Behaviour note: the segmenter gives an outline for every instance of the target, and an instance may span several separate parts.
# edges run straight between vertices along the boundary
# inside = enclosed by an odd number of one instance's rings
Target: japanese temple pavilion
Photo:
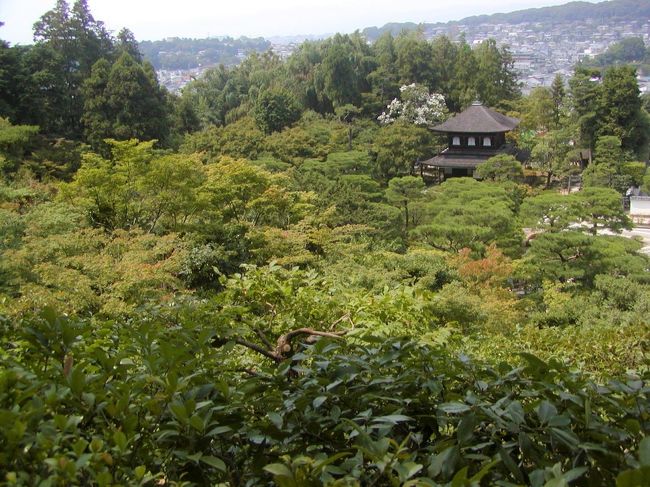
[[[447,134],[448,140],[448,147],[433,158],[418,163],[421,176],[431,177],[440,181],[450,177],[473,176],[474,171],[479,164],[498,154],[511,152],[511,147],[507,146],[505,136],[506,132],[513,130],[518,124],[520,120],[509,117],[485,107],[480,102],[475,102],[467,109],[446,121],[432,128],[434,132]]]

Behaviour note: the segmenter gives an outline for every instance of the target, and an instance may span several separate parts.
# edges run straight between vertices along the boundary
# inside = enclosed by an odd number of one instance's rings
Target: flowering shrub
[[[394,98],[378,118],[381,124],[389,124],[397,120],[403,120],[417,125],[426,126],[430,126],[442,121],[447,117],[448,113],[443,95],[436,93],[430,94],[426,86],[414,84],[400,86],[400,100]]]

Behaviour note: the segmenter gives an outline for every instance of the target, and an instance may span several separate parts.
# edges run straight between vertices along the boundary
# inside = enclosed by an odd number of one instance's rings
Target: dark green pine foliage
[[[397,98],[399,94],[399,89],[397,69],[397,58],[393,36],[389,33],[385,33],[372,46],[373,52],[377,65],[375,69],[369,74],[368,79],[371,85],[373,93],[380,103],[381,108],[383,101]]]
[[[133,33],[128,28],[124,28],[118,33],[116,41],[116,47],[119,53],[127,52],[136,62],[141,63],[143,62],[142,54],[139,48],[139,45]]]
[[[613,135],[620,138],[623,150],[628,150],[638,153],[648,142],[648,125],[642,113],[642,107],[636,75],[636,69],[630,66],[620,66],[608,69],[603,78],[601,103],[603,107],[602,127],[600,129],[600,135]]]
[[[594,149],[599,118],[599,105],[598,101],[601,97],[601,85],[599,84],[600,74],[599,70],[579,67],[575,70],[574,75],[569,81],[571,99],[573,111],[579,130],[582,145]]]
[[[279,131],[297,121],[300,117],[300,110],[292,94],[285,90],[274,89],[261,92],[255,105],[254,114],[257,125],[263,131],[268,134],[274,132]]]
[[[85,101],[83,118],[85,138],[92,147],[98,149],[103,148],[103,140],[112,136],[111,109],[107,96],[107,87],[111,70],[110,63],[105,59],[101,59],[93,66],[91,76],[84,82],[83,93]]]
[[[86,125],[85,135],[94,147],[101,147],[101,141],[106,138],[114,138],[120,140],[135,138],[142,140],[155,140],[164,141],[168,138],[168,106],[165,93],[158,85],[153,68],[147,62],[143,65],[136,62],[128,53],[124,52],[107,73],[107,62],[101,59],[95,66],[92,75],[85,85],[85,93],[87,97],[85,105],[84,121]]]
[[[66,0],[58,0],[54,9],[46,13],[34,25],[34,38],[38,46],[51,50],[47,55],[54,62],[41,69],[34,65],[36,72],[32,71],[32,76],[38,87],[52,88],[48,99],[53,113],[59,115],[54,117],[46,116],[42,119],[44,132],[80,139],[83,131],[81,122],[84,104],[82,93],[83,82],[91,73],[92,66],[102,57],[112,58],[113,49],[112,41],[102,22],[96,21],[91,14],[86,0],[76,0],[71,11]],[[43,77],[53,80],[50,84],[42,82]]]
[[[479,100],[489,106],[498,106],[501,101],[514,99],[520,94],[520,90],[516,73],[514,72],[512,56],[506,47],[499,48],[493,38],[481,43],[474,52],[477,62],[478,69],[475,75],[475,85]]]

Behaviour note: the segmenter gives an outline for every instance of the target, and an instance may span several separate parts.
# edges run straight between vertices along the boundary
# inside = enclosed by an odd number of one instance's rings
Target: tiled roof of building
[[[512,130],[519,124],[519,120],[515,118],[509,117],[486,107],[479,103],[474,103],[464,111],[444,122],[432,128],[432,131],[450,133],[497,133],[506,132]]]
[[[423,166],[443,168],[445,167],[452,168],[475,168],[480,164],[495,156],[502,154],[511,154],[512,146],[506,146],[496,151],[481,151],[477,150],[472,152],[458,151],[447,149],[432,158],[418,163]]]
[[[453,154],[454,155],[446,154],[442,154],[421,162],[419,163],[424,166],[434,167],[467,168],[475,168],[481,163],[486,161],[495,154],[489,155]]]

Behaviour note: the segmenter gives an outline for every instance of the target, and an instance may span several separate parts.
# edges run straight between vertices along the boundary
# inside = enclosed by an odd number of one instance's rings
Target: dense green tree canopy
[[[472,48],[463,38],[426,40],[419,33],[387,35],[371,45],[358,33],[302,44],[285,60],[272,52],[251,54],[237,66],[211,68],[176,96],[160,88],[151,65],[143,61],[133,34],[124,29],[113,39],[81,0],[70,7],[62,0],[37,23],[35,46],[0,45],[0,476],[1,485],[231,485],[429,485],[638,486],[648,477],[650,262],[639,238],[628,238],[631,225],[620,193],[646,180],[644,109],[632,68],[616,66],[604,72],[578,67],[565,97],[563,80],[521,98],[509,51],[489,39]],[[518,158],[501,155],[479,165],[476,178],[440,177],[414,165],[444,150],[446,141],[426,127],[478,99],[523,120],[520,129],[507,134],[508,147]],[[386,106],[413,103],[407,115],[383,124],[378,118]],[[564,175],[580,172],[589,157],[586,148],[595,149],[580,188],[565,183]],[[436,117],[419,116],[435,104]]]
[[[536,142],[531,151],[530,158],[530,165],[534,168],[546,174],[546,188],[550,187],[553,177],[565,175],[576,171],[571,158],[572,152],[570,135],[567,130],[554,130],[547,133],[542,137],[538,137]]]
[[[582,142],[593,149],[599,136],[614,136],[620,139],[624,150],[633,152],[640,156],[647,155],[649,118],[641,103],[635,69],[629,66],[609,67],[603,74],[597,69],[580,67],[576,69],[574,76],[570,81],[571,93],[574,112],[580,131]]]
[[[431,199],[427,202],[426,213],[421,224],[413,230],[415,238],[436,249],[456,252],[464,248],[469,248],[480,253],[490,244],[497,241],[510,251],[516,246],[517,236],[514,211],[514,203],[503,187],[481,183],[469,178],[450,179],[431,193]]]
[[[261,130],[267,133],[278,131],[295,122],[299,119],[300,115],[299,109],[295,100],[289,92],[276,90],[264,90],[258,97],[255,108],[255,115],[256,121]]]
[[[477,178],[492,181],[517,181],[523,179],[523,169],[521,164],[514,156],[502,154],[492,157],[483,163],[476,168],[475,174]]]

